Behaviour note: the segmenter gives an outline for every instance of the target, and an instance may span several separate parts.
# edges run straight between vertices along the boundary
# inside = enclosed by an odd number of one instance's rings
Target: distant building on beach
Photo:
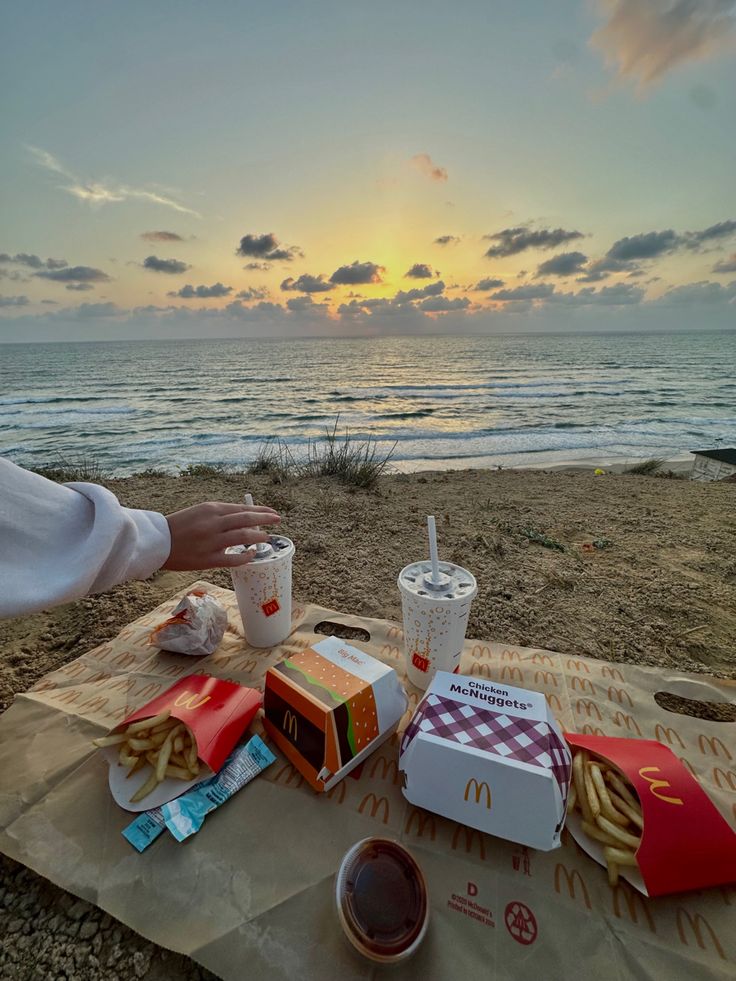
[[[691,480],[706,481],[720,480],[736,474],[736,448],[721,448],[709,450],[697,451],[691,451],[695,458],[691,475]]]

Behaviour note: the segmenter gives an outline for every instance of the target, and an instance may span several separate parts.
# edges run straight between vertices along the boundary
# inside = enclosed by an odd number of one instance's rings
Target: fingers
[[[237,545],[245,545],[247,546],[261,542],[267,542],[269,537],[265,532],[257,531],[250,529],[239,527],[217,536],[218,545],[225,547]]]
[[[233,568],[247,564],[253,559],[253,553],[245,551],[246,552],[223,553],[213,558],[211,567]]]
[[[224,502],[214,502],[205,502],[200,505],[195,505],[195,507],[206,507],[221,515],[234,514],[245,512],[262,512],[277,513],[271,508],[266,506],[254,505],[233,504]]]
[[[236,512],[231,512],[219,518],[218,524],[220,532],[228,532],[236,529],[251,528],[263,524],[269,525],[280,523],[281,517],[271,508],[241,508]]]

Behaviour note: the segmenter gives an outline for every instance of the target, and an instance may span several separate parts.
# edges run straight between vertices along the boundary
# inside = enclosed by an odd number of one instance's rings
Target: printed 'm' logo
[[[554,875],[554,888],[557,893],[561,895],[561,879],[564,875],[570,898],[577,898],[576,891],[577,883],[579,883],[583,899],[586,906],[589,910],[592,908],[588,891],[585,883],[581,875],[577,870],[569,871],[565,865],[561,863],[557,863]]]
[[[210,700],[211,696],[207,695],[199,696],[195,693],[191,693],[187,690],[180,694],[176,699],[174,703],[175,707],[186,708],[192,711],[196,710]]]
[[[272,616],[280,610],[280,606],[276,597],[274,597],[262,604],[261,608],[265,616],[268,617]]]
[[[296,715],[287,709],[284,715],[282,726],[283,730],[288,732],[291,739],[296,742],[298,738],[298,721]]]
[[[429,668],[429,659],[420,655],[417,651],[412,654],[412,664],[418,670],[422,672],[427,672]]]
[[[650,786],[650,790],[653,795],[664,802],[670,803],[676,805],[683,805],[683,800],[678,797],[673,797],[667,796],[659,792],[662,789],[668,789],[671,785],[667,780],[659,779],[647,776],[648,773],[661,773],[660,767],[655,766],[650,766],[639,768],[639,774]]]
[[[466,785],[464,795],[464,799],[467,803],[469,799],[471,788],[473,788],[475,797],[475,803],[480,804],[482,792],[485,791],[486,806],[489,810],[491,807],[491,792],[489,786],[486,782],[478,782],[475,778],[471,778]]]
[[[706,929],[710,939],[720,958],[725,960],[726,956],[721,945],[718,937],[706,919],[699,913],[693,916],[682,907],[678,909],[676,922],[681,943],[685,946],[689,946],[685,930],[686,921],[692,931],[698,947],[703,950],[707,949],[703,934]]]

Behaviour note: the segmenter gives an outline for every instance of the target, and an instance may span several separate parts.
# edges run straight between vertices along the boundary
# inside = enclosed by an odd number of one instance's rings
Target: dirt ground
[[[137,477],[107,483],[125,505],[169,512],[205,500],[239,501],[247,490],[282,513],[284,532],[295,540],[294,596],[337,610],[401,620],[401,607],[396,581],[401,566],[426,555],[425,515],[437,515],[441,557],[468,567],[480,582],[469,625],[470,637],[736,678],[736,484],[555,471],[466,471],[386,476],[374,492],[354,490],[325,479],[274,485],[267,476]],[[65,978],[77,981],[124,981],[128,978],[179,981],[213,977],[186,959],[160,950],[89,905],[72,898],[11,861],[0,858],[0,978]],[[114,636],[124,625],[198,577],[229,586],[229,573],[221,572],[158,573],[150,581],[125,584],[105,594],[35,615],[0,623],[0,711],[43,675]]]

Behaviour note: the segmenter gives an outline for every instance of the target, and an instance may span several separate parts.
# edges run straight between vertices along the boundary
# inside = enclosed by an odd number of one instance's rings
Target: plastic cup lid
[[[294,550],[293,541],[283,536],[271,535],[266,543],[259,543],[248,548],[242,545],[232,546],[225,550],[231,553],[238,552],[242,552],[250,550],[254,553],[253,561],[275,560],[285,555]]]
[[[420,868],[411,854],[396,841],[374,837],[359,842],[346,853],[337,876],[336,891],[337,909],[343,929],[351,943],[365,956],[376,961],[395,961],[409,956],[423,939],[428,920],[428,906],[425,880]]]
[[[440,580],[436,584],[432,578],[432,570],[430,561],[421,561],[405,566],[399,574],[399,584],[405,591],[434,600],[465,600],[474,598],[477,588],[477,584],[474,576],[467,570],[452,563],[439,562]]]

